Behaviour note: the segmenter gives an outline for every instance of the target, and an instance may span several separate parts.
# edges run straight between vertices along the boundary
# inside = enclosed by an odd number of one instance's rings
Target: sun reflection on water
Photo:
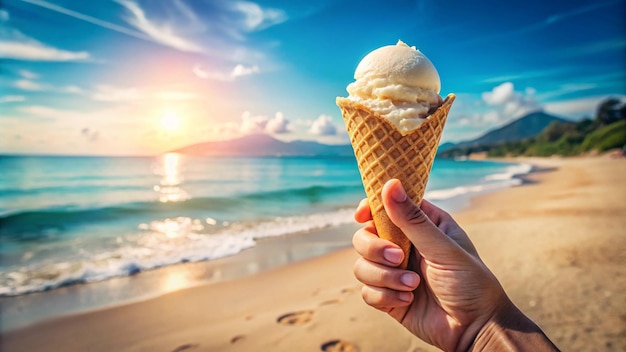
[[[153,187],[154,190],[159,193],[159,201],[164,203],[169,202],[178,202],[187,200],[190,198],[187,192],[180,187],[184,180],[181,163],[182,155],[175,153],[167,153],[162,156],[158,162],[159,163],[154,173],[162,177],[159,184]]]

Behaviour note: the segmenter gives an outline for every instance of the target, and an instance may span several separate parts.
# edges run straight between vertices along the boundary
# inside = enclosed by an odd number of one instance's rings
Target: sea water
[[[80,283],[99,281],[184,262],[206,261],[236,254],[255,245],[259,238],[281,236],[353,223],[353,211],[360,200],[365,197],[354,157],[295,157],[227,158],[192,157],[179,154],[166,154],[156,157],[98,157],[0,156],[0,296],[12,296]],[[482,161],[462,161],[436,159],[427,189],[426,198],[448,210],[459,210],[470,195],[490,190],[512,186],[521,182],[513,176],[530,172],[530,165]]]

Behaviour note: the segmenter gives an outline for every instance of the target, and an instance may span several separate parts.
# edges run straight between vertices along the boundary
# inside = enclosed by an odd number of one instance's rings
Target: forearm
[[[516,307],[511,302],[507,308],[498,313],[490,320],[485,325],[478,334],[468,351],[530,351],[534,352],[553,351],[559,351],[558,349],[535,323],[527,317]]]

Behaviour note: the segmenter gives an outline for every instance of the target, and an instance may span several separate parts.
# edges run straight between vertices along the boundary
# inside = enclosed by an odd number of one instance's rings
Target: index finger
[[[359,223],[365,223],[365,222],[373,220],[373,219],[367,198],[365,198],[360,201],[359,205],[358,205],[354,215],[355,220]]]

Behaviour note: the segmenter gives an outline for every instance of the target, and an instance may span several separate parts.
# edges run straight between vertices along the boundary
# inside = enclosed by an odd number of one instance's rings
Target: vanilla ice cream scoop
[[[385,46],[372,51],[361,60],[354,74],[355,81],[346,87],[349,94],[348,99],[361,104],[389,120],[402,134],[406,134],[418,128],[434,108],[438,107],[443,103],[439,94],[441,85],[439,75],[431,61],[414,47],[410,47],[401,40],[395,45]]]

